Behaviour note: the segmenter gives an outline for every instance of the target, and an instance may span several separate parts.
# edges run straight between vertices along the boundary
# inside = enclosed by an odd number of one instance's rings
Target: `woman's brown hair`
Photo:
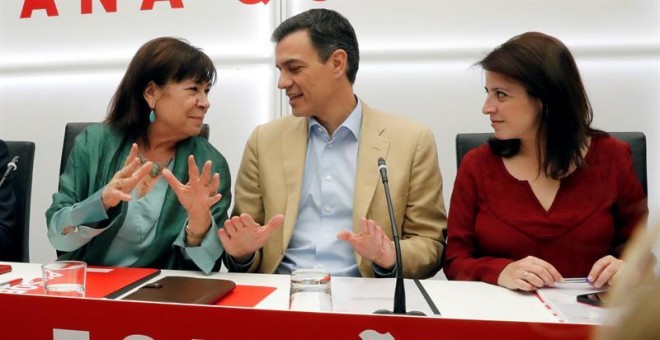
[[[214,84],[216,80],[216,70],[211,59],[200,49],[191,45],[184,40],[171,37],[160,37],[152,40],[144,44],[137,52],[133,58],[110,103],[108,113],[105,122],[116,130],[130,138],[143,140],[148,143],[146,136],[149,123],[149,115],[151,110],[143,95],[145,89],[150,82],[154,82],[158,86],[163,86],[170,82],[180,82],[185,80],[192,79],[197,83],[209,83]]]

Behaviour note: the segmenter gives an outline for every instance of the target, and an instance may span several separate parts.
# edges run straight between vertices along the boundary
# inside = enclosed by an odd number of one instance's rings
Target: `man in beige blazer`
[[[434,275],[440,268],[442,249],[442,231],[447,225],[442,193],[442,183],[434,137],[429,129],[405,119],[378,111],[361,102],[352,89],[359,63],[359,52],[353,28],[343,16],[331,10],[314,9],[285,20],[272,35],[276,43],[276,63],[281,72],[278,87],[286,91],[294,114],[257,127],[247,142],[236,183],[233,216],[219,233],[227,255],[225,262],[229,270],[288,273],[301,263],[323,266],[324,259],[341,251],[341,245],[349,245],[349,259],[344,258],[345,265],[354,269],[346,274],[367,277],[394,276],[396,266],[389,214],[377,162],[380,156],[387,160],[389,183],[401,245],[404,276],[408,278],[424,278]],[[344,218],[347,224],[333,236],[340,245],[323,251],[319,244],[326,241],[315,235],[318,225],[308,223],[309,207],[328,198],[317,193],[310,193],[310,187],[334,180],[333,176],[314,172],[309,168],[316,160],[307,159],[314,137],[313,128],[323,132],[327,139],[319,144],[330,153],[335,141],[340,145],[349,145],[343,151],[355,166],[346,189],[353,199]],[[324,203],[315,211],[321,220],[332,209]],[[353,132],[345,144],[337,137],[342,129]],[[304,256],[300,256],[300,248],[312,249]]]

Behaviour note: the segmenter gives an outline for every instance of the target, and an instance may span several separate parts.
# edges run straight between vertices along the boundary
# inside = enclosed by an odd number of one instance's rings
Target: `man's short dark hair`
[[[356,76],[359,66],[359,48],[357,38],[354,29],[348,20],[336,11],[325,9],[311,9],[290,18],[281,23],[274,31],[272,35],[272,40],[277,43],[290,34],[302,30],[306,30],[309,34],[312,44],[318,52],[319,57],[321,62],[325,63],[334,51],[341,49],[347,53],[348,59],[348,68],[346,73],[351,85],[355,82]]]

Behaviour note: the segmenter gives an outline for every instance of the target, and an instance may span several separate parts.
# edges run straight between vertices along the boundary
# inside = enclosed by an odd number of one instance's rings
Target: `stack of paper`
[[[554,313],[558,317],[560,321],[566,322],[586,324],[604,324],[609,318],[609,314],[607,309],[583,303],[577,301],[577,296],[579,295],[591,293],[604,290],[595,287],[588,283],[561,283],[553,287],[543,288],[536,291],[540,298]]]

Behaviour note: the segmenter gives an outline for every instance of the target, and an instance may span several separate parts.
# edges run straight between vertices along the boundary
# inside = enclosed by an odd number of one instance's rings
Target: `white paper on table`
[[[597,288],[587,283],[561,283],[551,287],[538,289],[537,294],[546,305],[554,311],[558,318],[562,321],[573,323],[590,324],[604,324],[610,317],[609,310],[602,307],[593,306],[585,303],[577,302],[577,296],[579,295],[602,291],[604,288]]]
[[[421,280],[422,284],[437,308],[442,314],[443,318],[479,320],[534,322],[546,322],[555,323],[559,321],[539,298],[535,293],[531,293],[509,290],[507,288],[478,281]]]
[[[396,278],[363,278],[341,277],[332,277],[331,281],[333,312],[360,314],[373,314],[374,311],[382,309],[392,311],[393,309],[395,285]],[[428,316],[433,316],[434,314],[428,303],[415,283],[414,280],[404,279],[404,283],[406,298],[406,311],[418,311],[422,312]]]

